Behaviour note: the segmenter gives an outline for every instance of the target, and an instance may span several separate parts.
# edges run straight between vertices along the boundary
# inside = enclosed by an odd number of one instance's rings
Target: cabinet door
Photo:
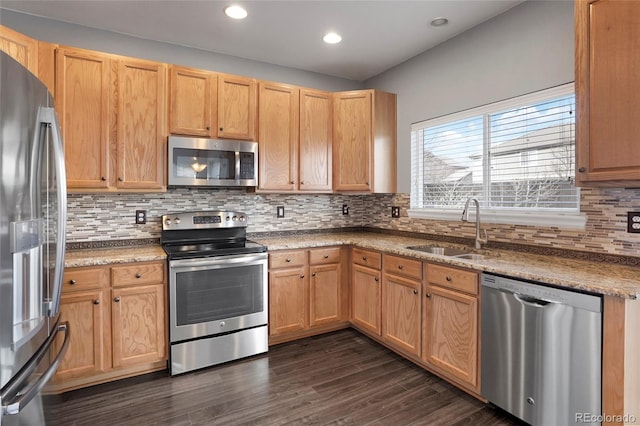
[[[633,1],[601,1],[589,2],[582,0],[575,3],[576,31],[576,91],[578,110],[576,150],[577,154],[577,181],[586,185],[596,182],[593,186],[601,186],[597,182],[621,182],[616,186],[623,186],[624,181],[640,183],[640,145],[637,140],[640,133],[640,120],[637,115],[640,110],[640,72],[640,3]]]
[[[352,264],[352,314],[352,322],[356,325],[370,332],[381,335],[381,294],[380,271]]]
[[[296,189],[297,185],[298,134],[299,116],[299,89],[284,84],[266,83],[260,83],[259,98],[259,174],[259,189],[267,190],[290,191]]]
[[[61,315],[61,321],[68,321],[70,326],[70,339],[67,351],[55,375],[55,381],[62,380],[67,380],[79,377],[95,375],[104,371],[111,366],[106,364],[107,357],[105,343],[109,330],[106,321],[106,310],[109,305],[102,290],[68,292],[62,295],[60,307]],[[61,336],[56,342],[54,353],[58,352],[63,340]]]
[[[131,365],[161,361],[166,358],[165,317],[165,285],[150,285],[118,288],[112,289],[112,313],[113,363],[114,367],[126,367]]]
[[[308,313],[307,309],[308,303],[308,279],[305,273],[306,267],[274,270],[269,272],[269,335],[274,336],[308,328]]]
[[[169,121],[171,134],[199,136],[210,138],[217,134],[217,77],[214,73],[176,66],[173,66],[170,71],[170,98]]]
[[[334,98],[333,178],[334,190],[341,191],[367,191],[371,190],[372,124],[372,91],[355,91],[349,92],[334,93]]]
[[[218,75],[218,137],[223,138],[246,140],[255,141],[256,114],[257,106],[257,85],[254,79],[228,75]]]
[[[332,102],[331,93],[311,90],[300,90],[299,160],[299,191],[332,191]]]
[[[400,349],[416,356],[420,356],[421,316],[420,282],[399,277],[385,274],[383,281],[383,336],[386,341]]]
[[[111,177],[109,172],[110,154],[109,144],[110,72],[111,61],[109,56],[94,52],[63,47],[56,51],[56,106],[59,116],[64,143],[67,184],[68,188],[84,190],[109,187]]]
[[[117,163],[117,178],[116,187],[124,189],[162,189],[164,184],[165,130],[165,106],[166,68],[164,64],[138,60],[120,59],[118,66]]]
[[[425,290],[424,305],[423,344],[422,357],[424,361],[436,367],[441,371],[455,379],[473,387],[477,387],[478,341],[478,301],[476,297],[445,289],[434,286],[427,286]]]
[[[38,41],[4,26],[0,25],[0,49],[6,53],[34,74],[38,76]]]
[[[341,273],[342,268],[340,264],[329,264],[327,265],[311,266],[310,269],[310,325],[312,326],[335,322],[341,319],[340,307]]]

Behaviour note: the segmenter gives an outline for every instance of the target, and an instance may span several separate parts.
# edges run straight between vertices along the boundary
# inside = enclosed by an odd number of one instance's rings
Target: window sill
[[[524,212],[520,211],[514,212],[490,210],[481,209],[481,223],[487,223],[513,225],[536,226],[541,226],[575,230],[584,230],[586,227],[586,216],[579,213],[543,212]],[[455,221],[461,221],[462,209],[409,209],[408,214],[409,218],[440,220]],[[469,216],[469,221],[475,221],[475,211],[471,210]]]

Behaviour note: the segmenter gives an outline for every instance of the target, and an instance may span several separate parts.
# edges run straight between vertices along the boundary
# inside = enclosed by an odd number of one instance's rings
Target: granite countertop
[[[112,248],[83,249],[81,250],[67,250],[65,256],[65,268],[89,266],[136,262],[166,260],[166,254],[160,245],[145,245],[143,246],[136,246]]]
[[[428,240],[367,232],[361,233],[347,233],[304,235],[273,238],[253,239],[257,242],[265,245],[271,250],[307,248],[346,244],[350,244],[363,248],[381,251],[403,256],[486,272],[493,273],[566,287],[589,291],[601,294],[633,299],[640,298],[640,268],[606,263],[571,259],[566,258],[492,249],[472,250],[469,251],[485,255],[484,259],[474,260],[461,259],[415,251],[405,247],[417,245],[434,245],[444,247],[466,247],[459,245]]]
[[[428,261],[535,281],[607,295],[633,299],[640,298],[640,268],[609,263],[571,259],[561,257],[492,249],[475,250],[470,247],[418,238],[414,238],[371,232],[346,232],[340,233],[297,234],[280,237],[252,238],[256,242],[265,245],[271,250],[294,249],[321,247],[337,245],[350,245]],[[65,259],[65,267],[75,267],[146,261],[166,260],[166,255],[160,245],[131,246],[133,247],[68,250]],[[413,245],[434,245],[444,247],[467,247],[472,252],[483,254],[485,258],[472,260],[455,258],[416,251],[405,248]]]

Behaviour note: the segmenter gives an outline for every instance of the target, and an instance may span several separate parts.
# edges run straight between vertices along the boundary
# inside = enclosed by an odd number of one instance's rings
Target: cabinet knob
[[[121,298],[119,297],[115,297],[114,300],[115,303],[120,302]]]
[[[369,182],[365,182],[366,186],[369,186]]]
[[[316,273],[314,273],[316,272],[312,273],[312,277],[316,277]]]
[[[586,171],[585,167],[581,167],[577,170],[581,173],[584,173]]]
[[[100,300],[97,299],[93,301],[94,306],[95,305],[99,305],[100,304]]]
[[[295,182],[294,181],[290,181],[290,184],[294,184]]]
[[[210,126],[206,126],[206,130],[210,130]]]
[[[301,274],[300,277],[302,279],[306,276],[303,274]]]
[[[219,130],[222,131],[223,131],[223,127],[220,127]]]
[[[418,291],[414,289],[413,292],[414,295],[417,295],[418,293]]]
[[[288,257],[286,260],[287,263],[290,263],[291,261],[290,257],[289,259]]]
[[[304,181],[300,181],[300,184],[303,185],[304,185]]]
[[[102,181],[106,181],[108,179],[104,176],[102,176],[101,179]]]
[[[363,256],[362,259],[363,261],[367,261],[367,257],[365,256]]]
[[[76,280],[75,279],[71,279],[69,282],[70,285],[74,285],[76,284]]]
[[[425,297],[426,295],[426,298],[431,298],[431,294],[430,293],[426,293]]]
[[[402,270],[403,269],[403,265],[398,265],[398,269]]]
[[[328,255],[324,255],[323,257],[324,259],[328,259],[330,257]]]
[[[376,277],[374,278],[375,282],[379,282],[379,277]]]
[[[445,277],[446,281],[451,282],[452,280],[453,279],[449,276],[447,276]]]
[[[142,274],[138,273],[136,273],[135,278],[140,279],[142,276]]]
[[[125,181],[124,180],[124,178],[122,177],[118,177],[118,180],[121,182]]]

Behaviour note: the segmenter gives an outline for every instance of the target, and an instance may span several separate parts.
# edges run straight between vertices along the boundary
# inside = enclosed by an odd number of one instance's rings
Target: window
[[[584,219],[579,214],[579,191],[574,185],[575,161],[575,99],[572,83],[563,86],[419,123],[412,125],[412,158],[411,217],[448,218],[460,213],[468,197],[476,197],[482,206],[483,216],[497,223],[548,224],[570,227],[584,227]]]

